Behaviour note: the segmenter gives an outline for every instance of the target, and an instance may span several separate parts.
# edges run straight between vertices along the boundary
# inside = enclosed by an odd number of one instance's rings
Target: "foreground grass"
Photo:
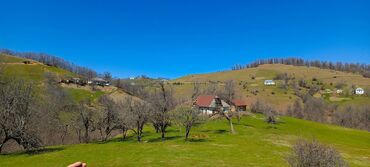
[[[281,119],[279,124],[272,126],[266,124],[260,115],[243,118],[241,123],[235,125],[237,133],[233,135],[229,134],[227,123],[223,120],[211,121],[194,129],[191,133],[191,142],[184,142],[183,131],[177,128],[169,128],[167,141],[161,142],[159,134],[154,133],[152,128],[148,126],[145,130],[144,143],[137,143],[134,136],[129,137],[127,140],[122,142],[118,137],[106,143],[97,143],[63,146],[50,147],[44,152],[33,154],[22,153],[5,155],[0,155],[0,166],[65,166],[71,162],[80,161],[86,162],[91,166],[287,166],[285,158],[289,152],[291,144],[299,137],[310,138],[314,137],[321,142],[331,145],[337,149],[351,166],[370,166],[370,132],[343,128],[335,126],[327,125],[285,117]]]

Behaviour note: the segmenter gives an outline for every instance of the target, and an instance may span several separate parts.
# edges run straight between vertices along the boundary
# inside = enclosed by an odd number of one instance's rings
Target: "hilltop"
[[[370,78],[364,78],[361,74],[357,74],[313,67],[287,65],[279,64],[264,64],[257,67],[238,70],[234,70],[204,74],[198,74],[190,75],[175,79],[169,82],[172,83],[179,94],[190,96],[193,89],[193,83],[214,84],[221,85],[228,80],[233,80],[237,86],[237,91],[239,96],[250,104],[254,103],[258,98],[273,105],[281,111],[286,110],[287,106],[292,104],[298,97],[289,83],[288,88],[284,89],[281,87],[284,81],[277,76],[279,75],[286,74],[291,78],[289,82],[297,82],[300,80],[304,80],[309,85],[319,85],[322,90],[315,96],[320,97],[324,97],[330,103],[335,103],[340,105],[357,104],[367,104],[370,100],[370,99],[367,95],[361,96],[353,95],[351,94],[353,87],[361,87],[366,90],[370,90]],[[276,80],[276,86],[268,86],[264,85],[264,80]],[[342,84],[343,94],[335,94],[336,86]],[[334,93],[325,93],[325,89],[329,89]]]

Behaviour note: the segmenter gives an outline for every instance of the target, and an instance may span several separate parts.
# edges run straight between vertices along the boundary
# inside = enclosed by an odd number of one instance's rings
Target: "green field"
[[[134,136],[129,136],[128,140],[121,142],[121,138],[117,137],[106,143],[97,143],[61,146],[48,147],[47,151],[35,154],[23,153],[18,153],[0,156],[0,166],[65,166],[69,163],[77,161],[82,161],[87,162],[89,166],[200,166],[287,166],[285,159],[290,150],[290,146],[298,138],[314,138],[323,143],[329,144],[336,148],[351,166],[370,166],[370,132],[350,129],[291,118],[283,117],[277,125],[271,126],[265,123],[261,115],[254,115],[242,119],[241,123],[234,125],[238,134],[230,134],[225,120],[214,120],[195,128],[191,133],[191,142],[185,142],[183,135],[184,130],[179,128],[172,127],[168,130],[167,141],[163,142],[160,139],[160,135],[155,133],[151,126],[146,127],[144,135],[144,142],[137,143]]]

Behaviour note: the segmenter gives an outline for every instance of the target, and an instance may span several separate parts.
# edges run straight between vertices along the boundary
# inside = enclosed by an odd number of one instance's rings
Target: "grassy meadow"
[[[106,143],[95,143],[48,147],[44,152],[34,153],[17,153],[5,155],[0,155],[0,166],[58,166],[63,167],[70,163],[77,161],[82,161],[87,162],[89,166],[187,166],[288,166],[285,158],[289,153],[291,146],[297,138],[314,138],[323,143],[329,144],[337,149],[348,163],[352,166],[370,166],[370,133],[365,131],[355,130],[286,117],[281,117],[278,124],[274,125],[269,125],[265,123],[261,115],[251,115],[253,116],[244,117],[239,124],[234,121],[237,134],[229,134],[229,126],[225,120],[212,120],[195,128],[191,132],[191,139],[188,143],[184,141],[184,129],[177,127],[172,127],[168,129],[167,140],[162,142],[159,134],[156,134],[151,126],[146,126],[142,143],[137,143],[134,136],[130,135],[125,141],[121,141],[122,137],[118,136]]]

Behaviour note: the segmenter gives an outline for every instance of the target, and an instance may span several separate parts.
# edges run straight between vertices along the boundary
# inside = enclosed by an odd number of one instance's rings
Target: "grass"
[[[65,88],[67,92],[71,95],[74,100],[78,102],[82,100],[88,99],[93,101],[97,99],[105,94],[103,91],[90,91],[82,89],[69,88]]]
[[[287,166],[285,159],[290,150],[290,146],[298,137],[310,138],[314,137],[321,142],[331,145],[337,149],[351,166],[369,166],[370,162],[370,132],[349,129],[286,117],[282,117],[277,125],[271,126],[265,123],[261,115],[257,115],[243,118],[240,124],[235,124],[237,134],[233,135],[229,133],[229,128],[226,121],[222,120],[214,120],[193,129],[190,142],[184,142],[184,130],[175,127],[171,127],[167,135],[168,139],[164,143],[160,139],[160,135],[155,133],[151,126],[146,126],[144,134],[143,143],[136,143],[134,136],[130,136],[126,141],[121,142],[118,137],[106,143],[96,143],[62,146],[48,147],[48,150],[35,154],[19,153],[0,156],[0,166],[65,166],[69,163],[77,161],[83,161],[87,162],[89,166],[187,166]]]

